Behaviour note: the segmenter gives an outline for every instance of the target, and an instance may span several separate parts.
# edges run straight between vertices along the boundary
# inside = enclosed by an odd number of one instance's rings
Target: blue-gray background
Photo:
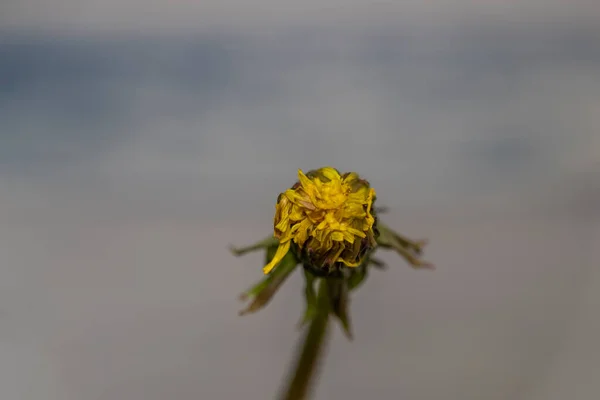
[[[275,197],[296,179],[296,171],[326,165],[359,172],[375,185],[381,203],[391,208],[386,221],[411,237],[431,239],[426,257],[439,267],[435,273],[411,270],[392,254],[383,256],[392,266],[387,272],[375,272],[352,300],[355,340],[348,344],[336,326],[315,399],[591,399],[599,396],[600,276],[598,269],[600,234],[600,8],[593,1],[449,1],[374,3],[353,1],[247,2],[10,0],[0,4],[0,395],[6,399],[115,400],[273,398],[286,371],[298,333],[293,329],[302,311],[302,280],[295,275],[266,310],[241,319],[236,295],[261,276],[261,254],[235,259],[226,251],[229,243],[246,244],[270,232]]]

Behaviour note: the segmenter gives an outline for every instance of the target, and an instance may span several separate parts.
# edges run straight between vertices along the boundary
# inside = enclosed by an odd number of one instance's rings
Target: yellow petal
[[[342,262],[344,264],[349,267],[358,267],[360,265],[360,261],[355,263],[350,262],[342,258],[338,258],[337,262]]]
[[[349,202],[345,204],[343,212],[343,217],[350,218],[363,218],[367,215],[366,214],[365,210],[363,208],[363,204],[359,203],[351,203]]]
[[[332,240],[337,242],[341,242],[344,240],[344,236],[342,232],[336,231],[331,234],[331,238]]]
[[[368,188],[366,187],[361,187],[354,192],[353,192],[348,195],[348,201],[352,202],[365,203],[367,202],[370,192]]]
[[[318,172],[322,174],[325,177],[332,181],[335,180],[340,180],[341,178],[338,171],[335,169],[331,167],[324,167],[318,170]]]
[[[298,177],[301,184],[304,189],[308,192],[313,189],[314,184],[313,183],[299,168],[298,173]]]
[[[317,230],[312,232],[312,236],[320,243],[323,243],[325,239],[326,235],[326,232],[322,230]]]
[[[283,243],[280,242],[279,246],[273,258],[263,269],[264,274],[267,274],[278,265],[288,252],[290,247],[290,242],[289,240]]]
[[[282,232],[285,232],[287,229],[289,225],[289,217],[288,215],[284,215],[282,218],[275,226],[276,229]]]
[[[361,238],[367,237],[366,236],[366,234],[364,232],[354,228],[350,227],[348,227],[347,230],[350,234],[357,236]]]
[[[301,197],[294,189],[287,189],[283,194],[289,201],[295,204],[297,204],[298,201],[302,199],[302,195]]]
[[[354,243],[355,235],[354,235],[349,231],[347,230],[343,232],[343,236],[346,241],[350,243]]]
[[[297,233],[295,238],[295,242],[302,246],[306,241],[309,237],[309,235],[312,225],[310,221],[311,220],[306,219],[293,227],[299,226],[298,227]]]
[[[359,179],[358,174],[352,172],[348,174],[343,180],[344,183],[350,184]]]
[[[295,222],[297,221],[301,221],[306,218],[305,217],[303,210],[303,209],[296,205],[294,205],[291,211],[290,216],[290,220]]]

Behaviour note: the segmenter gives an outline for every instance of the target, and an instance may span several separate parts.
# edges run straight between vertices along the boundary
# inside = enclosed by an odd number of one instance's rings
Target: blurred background
[[[0,6],[0,387],[2,399],[117,400],[274,398],[300,336],[294,327],[303,310],[301,275],[294,275],[267,308],[255,315],[239,318],[237,295],[261,277],[262,253],[234,259],[226,246],[248,244],[270,233],[276,196],[296,181],[296,172],[326,165],[359,172],[376,187],[380,204],[391,208],[384,221],[409,237],[431,239],[425,258],[437,264],[436,272],[412,270],[393,254],[384,254],[390,269],[373,272],[351,303],[355,340],[349,344],[336,325],[314,399],[514,399],[533,400],[594,399],[600,397],[600,316],[600,3],[583,0],[406,1],[402,2],[321,1],[161,0],[4,0]]]

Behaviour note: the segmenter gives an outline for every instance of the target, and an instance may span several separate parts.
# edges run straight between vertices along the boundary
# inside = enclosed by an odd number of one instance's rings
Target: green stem
[[[285,392],[280,396],[280,400],[305,400],[308,395],[312,379],[317,369],[318,361],[325,344],[331,304],[328,292],[328,283],[326,279],[321,279],[317,301],[317,312],[311,322],[303,343],[300,348],[299,356],[289,380],[286,386]]]

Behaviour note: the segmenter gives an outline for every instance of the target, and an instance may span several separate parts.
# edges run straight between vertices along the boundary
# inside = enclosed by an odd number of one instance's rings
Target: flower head
[[[368,182],[352,172],[341,175],[335,168],[325,167],[304,174],[300,169],[298,173],[299,182],[278,196],[274,221],[274,235],[280,242],[274,258],[262,269],[266,275],[276,267],[291,248],[309,265],[318,269],[331,270],[342,266],[357,267],[362,263],[367,252],[375,247],[377,232],[373,204],[376,197],[375,190],[369,186]]]

